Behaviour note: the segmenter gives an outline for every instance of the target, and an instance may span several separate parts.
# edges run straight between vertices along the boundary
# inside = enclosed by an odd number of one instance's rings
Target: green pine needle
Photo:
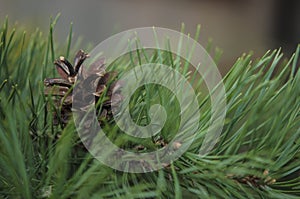
[[[77,42],[71,49],[72,34],[72,24],[65,46],[61,46],[53,40],[54,27],[58,17],[51,21],[48,39],[38,31],[28,34],[17,28],[8,28],[8,19],[5,20],[0,30],[0,198],[188,198],[300,198],[300,79],[299,64],[300,44],[293,56],[289,60],[285,60],[280,50],[269,51],[257,61],[253,61],[251,55],[242,55],[224,78],[227,98],[227,114],[222,134],[215,148],[206,157],[199,157],[198,151],[204,138],[210,118],[210,102],[206,92],[201,90],[202,78],[191,75],[191,79],[199,90],[199,104],[201,104],[201,118],[197,136],[187,152],[180,158],[160,171],[142,174],[132,174],[119,172],[99,163],[82,147],[79,151],[80,142],[73,123],[68,124],[64,129],[52,125],[52,114],[47,112],[51,102],[43,94],[43,78],[57,76],[53,66],[53,61],[57,55],[74,55],[79,46],[86,47]],[[134,105],[131,112],[134,120],[139,124],[145,125],[149,122],[148,107],[159,102],[168,110],[179,113],[178,104],[172,93],[154,85],[148,85],[141,89],[142,95],[135,95],[131,98]],[[126,68],[135,63],[147,63],[151,62],[167,64],[189,77],[189,65],[165,51],[147,51],[143,49],[120,58],[111,65],[112,69],[116,69],[122,74]],[[118,128],[109,123],[104,127],[110,138],[127,149],[139,143],[154,151],[158,147],[153,144],[153,140],[130,139],[130,143],[124,144],[128,137],[119,135]],[[177,129],[180,118],[175,115],[169,116],[161,135],[166,141],[170,141]],[[219,60],[222,50],[216,49],[215,60]],[[213,49],[210,43],[207,48]],[[195,38],[199,37],[198,31]]]

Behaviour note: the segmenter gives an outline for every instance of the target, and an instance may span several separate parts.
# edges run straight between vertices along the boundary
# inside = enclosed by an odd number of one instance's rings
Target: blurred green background
[[[240,55],[245,52],[254,51],[254,56],[259,57],[267,50],[282,47],[286,55],[289,55],[296,50],[296,44],[300,42],[300,0],[294,0],[186,0],[108,0],[92,0],[88,1],[76,0],[54,0],[50,1],[30,0],[0,0],[0,18],[3,19],[8,14],[11,23],[17,21],[19,25],[34,28],[39,27],[46,33],[48,32],[49,20],[49,16],[55,16],[61,12],[61,16],[55,31],[55,38],[59,41],[64,41],[68,34],[70,22],[74,22],[74,37],[82,36],[84,42],[90,42],[95,45],[115,33],[132,28],[147,26],[156,26],[168,28],[180,31],[181,23],[185,23],[187,32],[194,34],[198,23],[202,25],[200,41],[204,46],[211,37],[214,45],[220,47],[224,52],[219,65],[223,75]]]

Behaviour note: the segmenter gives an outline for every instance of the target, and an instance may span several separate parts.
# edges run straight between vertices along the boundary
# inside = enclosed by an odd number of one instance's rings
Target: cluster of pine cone
[[[72,96],[74,84],[79,76],[85,80],[85,88],[81,89],[89,89],[88,87],[89,79],[93,80],[97,80],[95,88],[97,89],[93,93],[96,106],[97,117],[100,124],[105,120],[107,121],[112,119],[112,109],[117,106],[123,98],[119,91],[120,91],[121,85],[116,81],[118,73],[114,71],[110,72],[105,71],[105,67],[104,59],[100,59],[94,62],[91,66],[91,70],[87,71],[82,65],[85,60],[90,56],[80,49],[75,57],[73,66],[65,57],[61,56],[58,60],[53,61],[58,73],[61,77],[59,78],[45,78],[44,83],[45,88],[44,93],[49,99],[49,101],[52,101],[54,106],[51,106],[51,111],[53,115],[53,125],[61,125],[63,128],[69,122],[72,117]],[[112,101],[113,90],[114,92],[114,97]],[[99,100],[101,101],[99,106]],[[96,82],[89,82],[92,83]]]

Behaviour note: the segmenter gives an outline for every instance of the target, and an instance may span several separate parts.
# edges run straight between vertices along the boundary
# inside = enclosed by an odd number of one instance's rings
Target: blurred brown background
[[[286,55],[290,55],[295,49],[300,40],[300,0],[180,0],[92,0],[88,1],[78,0],[54,0],[50,1],[30,0],[0,0],[0,18],[2,21],[7,14],[11,22],[15,21],[30,27],[40,27],[43,31],[47,33],[49,22],[49,16],[56,16],[58,12],[62,14],[56,27],[55,34],[56,39],[63,41],[67,36],[69,29],[70,22],[74,23],[74,37],[83,36],[85,42],[98,43],[115,33],[131,28],[147,26],[156,26],[168,28],[180,31],[181,23],[185,23],[186,27],[186,31],[194,35],[197,24],[202,24],[200,43],[205,46],[209,38],[213,38],[213,44],[223,49],[224,53],[219,65],[224,73],[243,52],[254,51],[256,57],[260,56],[267,50],[282,47]]]

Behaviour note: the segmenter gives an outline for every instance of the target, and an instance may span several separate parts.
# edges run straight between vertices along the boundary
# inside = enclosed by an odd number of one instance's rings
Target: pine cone
[[[45,78],[44,83],[45,87],[44,94],[52,99],[55,107],[51,111],[53,114],[53,122],[55,126],[61,124],[62,128],[69,122],[72,117],[72,92],[73,86],[78,76],[78,75],[82,75],[85,79],[92,77],[91,79],[96,79],[93,77],[97,76],[98,79],[96,91],[93,93],[95,97],[95,104],[98,104],[98,101],[104,97],[106,98],[101,105],[96,107],[96,111],[100,125],[104,120],[109,121],[112,117],[112,108],[116,107],[122,99],[122,96],[118,93],[120,85],[116,83],[117,76],[117,72],[106,72],[104,66],[104,59],[100,59],[91,65],[92,71],[87,72],[82,65],[85,60],[90,56],[83,51],[79,50],[75,57],[74,64],[73,66],[68,60],[61,56],[58,60],[54,61],[54,64],[61,78]],[[118,92],[113,92],[116,97],[114,97],[114,101],[111,100],[113,90]]]

